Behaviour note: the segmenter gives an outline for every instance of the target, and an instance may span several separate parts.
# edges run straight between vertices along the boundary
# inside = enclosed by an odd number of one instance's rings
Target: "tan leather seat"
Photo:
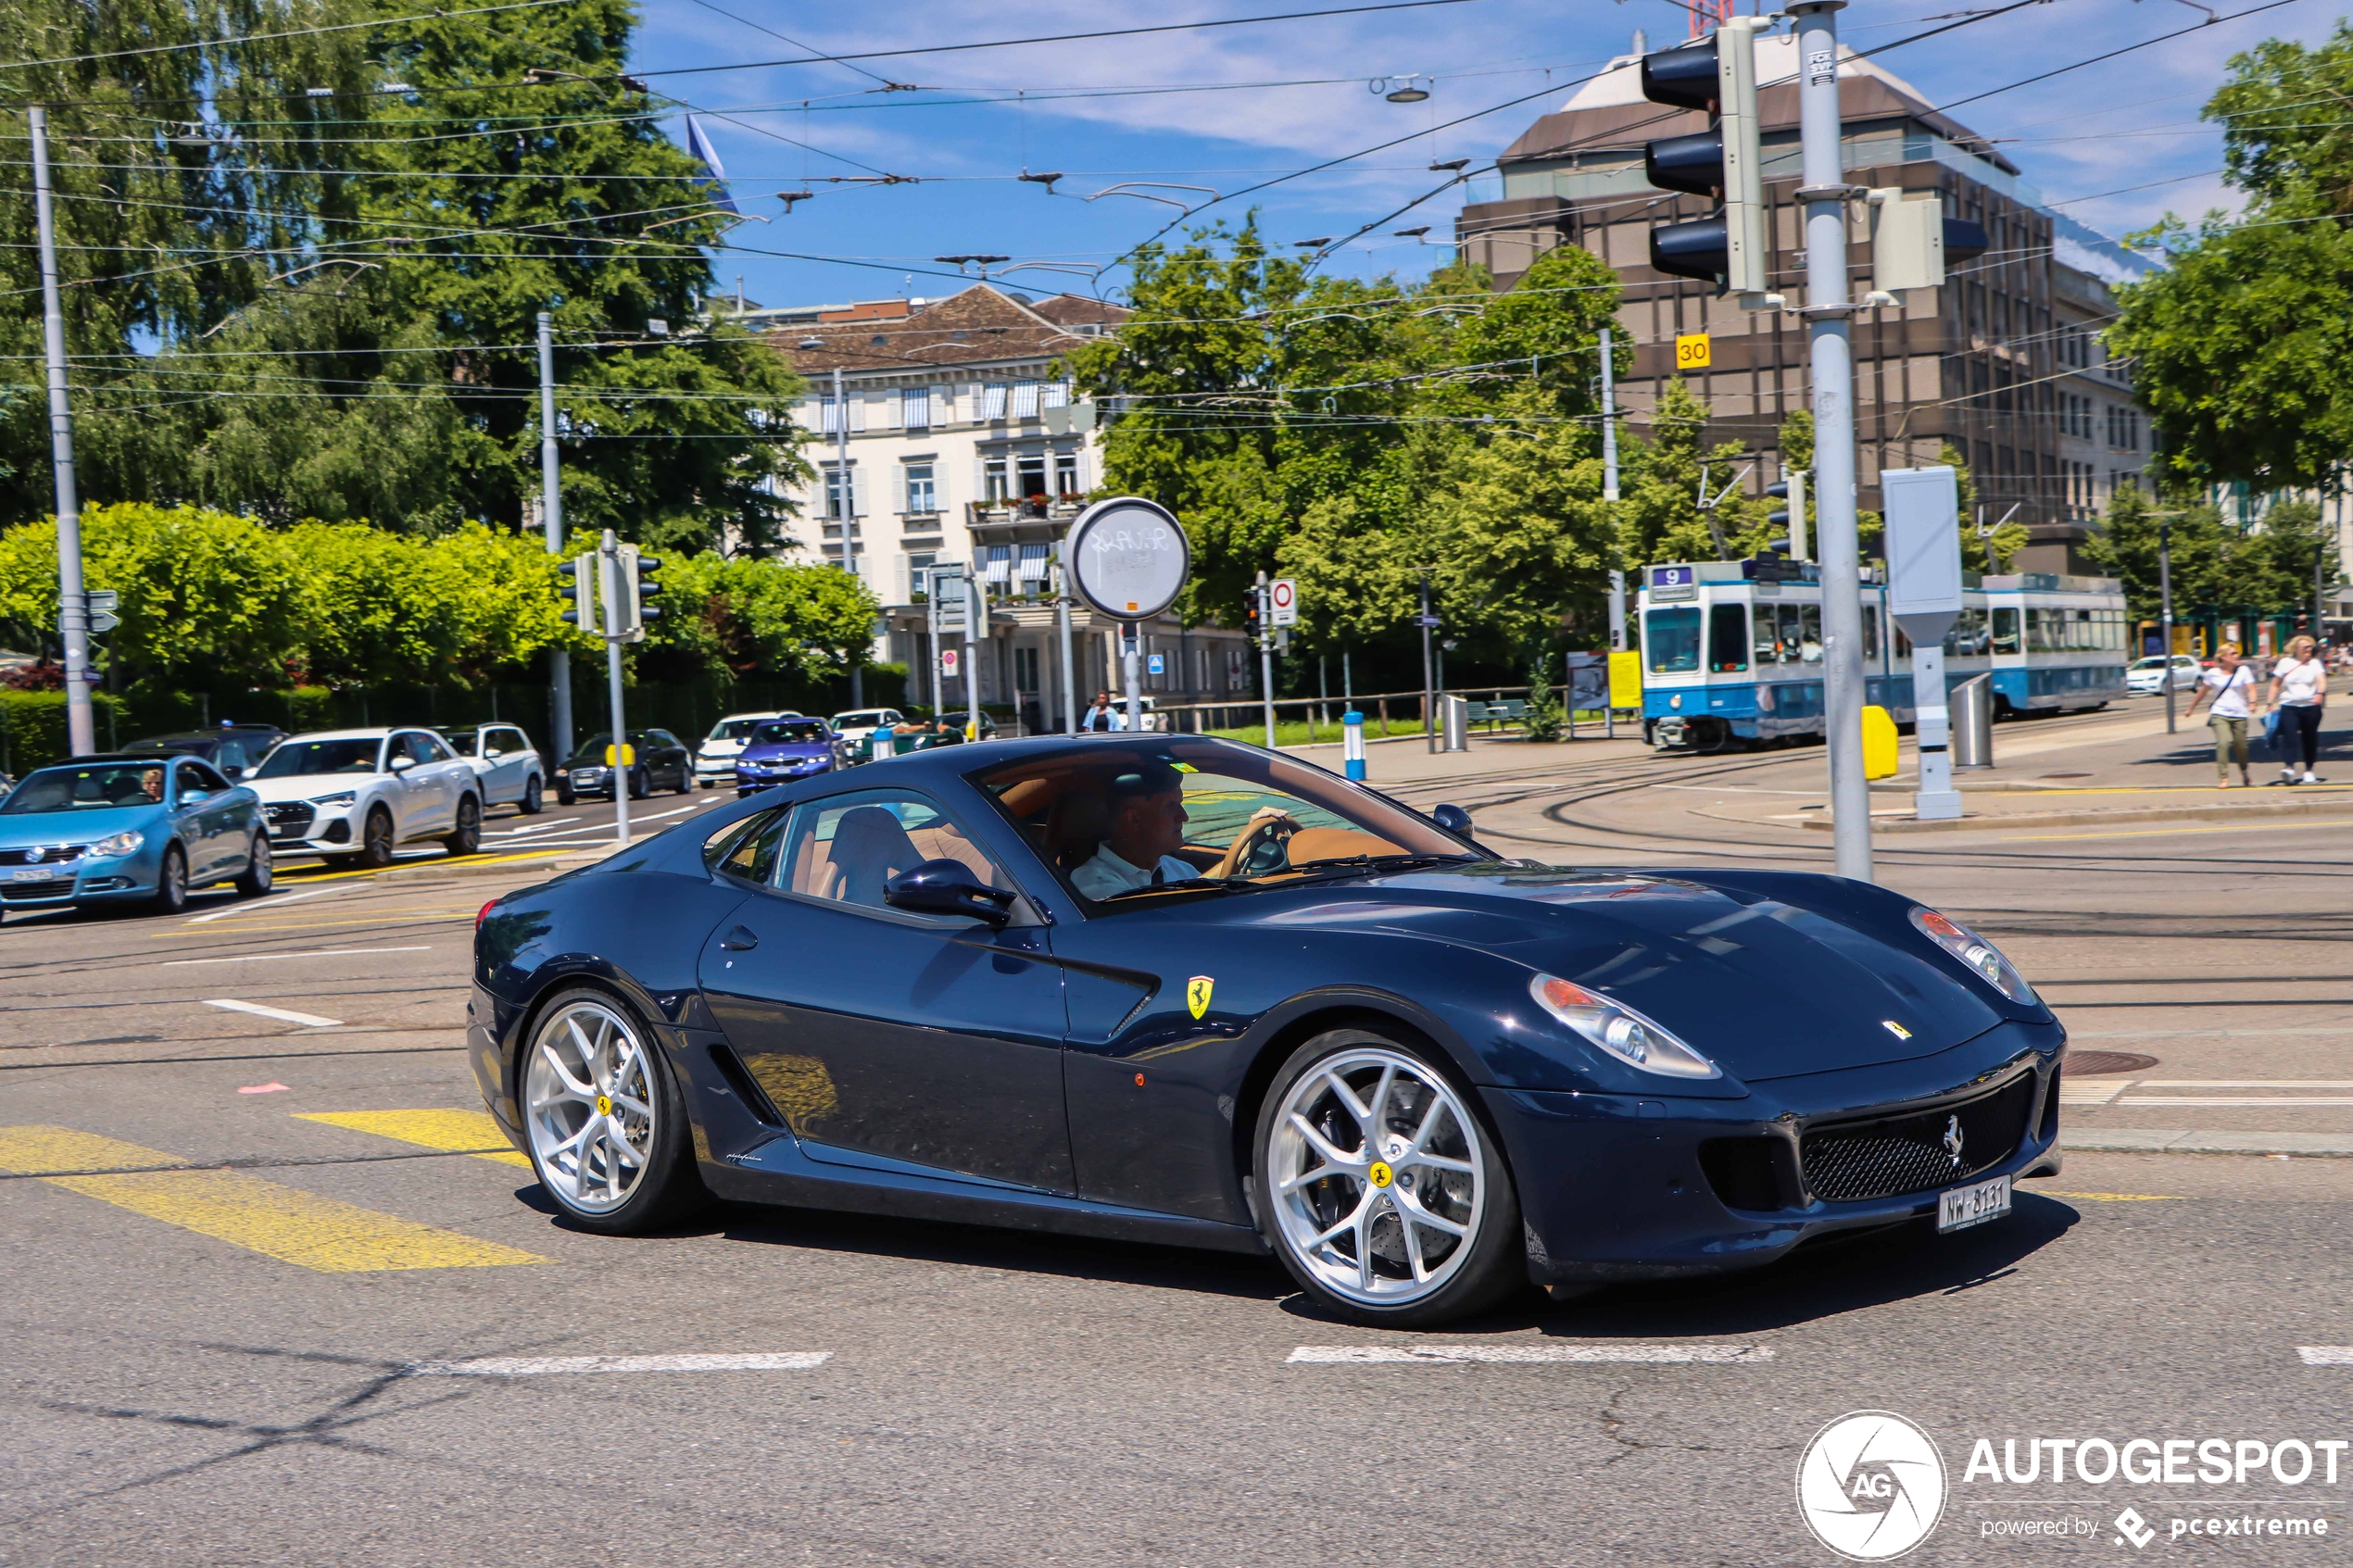
[[[922,858],[895,813],[880,806],[864,806],[847,810],[837,822],[826,861],[819,875],[819,896],[881,908],[888,878],[920,864]]]

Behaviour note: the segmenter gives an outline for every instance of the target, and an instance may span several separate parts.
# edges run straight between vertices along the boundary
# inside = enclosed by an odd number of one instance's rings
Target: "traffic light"
[[[1262,591],[1255,585],[1244,588],[1245,625],[1246,635],[1253,645],[1259,642],[1265,631],[1265,623],[1262,606]]]
[[[1806,509],[1806,475],[1804,470],[1785,469],[1784,478],[1767,486],[1766,493],[1771,496],[1786,500],[1791,504],[1768,513],[1768,522],[1787,529],[1785,538],[1776,542],[1772,547],[1788,549],[1797,559],[1809,558],[1807,521]]]
[[[562,611],[561,618],[565,622],[595,629],[595,598],[593,585],[596,579],[597,557],[590,555],[560,562],[557,569],[560,579],[559,596],[573,603],[573,607]]]
[[[1653,186],[1713,197],[1722,206],[1713,218],[1655,228],[1650,232],[1651,265],[1662,273],[1718,282],[1742,297],[1744,308],[1767,309],[1769,242],[1763,204],[1760,140],[1753,34],[1771,23],[1759,16],[1722,19],[1716,32],[1691,44],[1646,55],[1640,65],[1642,94],[1652,102],[1706,110],[1716,121],[1707,132],[1653,141],[1645,147],[1644,174]]]
[[[661,608],[647,604],[648,600],[661,592],[661,583],[656,574],[664,564],[661,558],[632,553],[634,570],[633,595],[636,608],[636,620],[641,630],[643,622],[661,618]]]

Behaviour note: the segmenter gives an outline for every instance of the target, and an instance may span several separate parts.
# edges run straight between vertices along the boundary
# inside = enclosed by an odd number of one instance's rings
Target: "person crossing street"
[[[2209,722],[2214,737],[2218,787],[2230,787],[2229,767],[2233,756],[2240,774],[2239,787],[2252,787],[2248,759],[2247,728],[2250,716],[2250,700],[2257,689],[2254,672],[2242,662],[2240,646],[2226,641],[2218,648],[2215,665],[2206,671],[2185,716],[2194,716],[2199,702],[2208,700]]]

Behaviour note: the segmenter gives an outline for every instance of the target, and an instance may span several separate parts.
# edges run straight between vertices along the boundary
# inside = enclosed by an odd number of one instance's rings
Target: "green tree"
[[[1619,557],[1632,568],[1650,563],[1741,558],[1760,549],[1777,533],[1766,520],[1768,510],[1734,482],[1742,470],[1740,443],[1705,444],[1708,408],[1679,376],[1667,383],[1653,412],[1649,437],[1621,454],[1621,502],[1617,515]],[[1732,487],[1711,516],[1699,506],[1703,466],[1709,499]]]

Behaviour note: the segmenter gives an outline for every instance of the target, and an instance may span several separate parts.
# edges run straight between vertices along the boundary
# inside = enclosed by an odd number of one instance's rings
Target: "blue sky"
[[[723,284],[772,306],[954,292],[937,256],[999,253],[1030,265],[1008,275],[1008,287],[1092,292],[1088,275],[1212,193],[1230,198],[1210,211],[1238,221],[1253,204],[1277,244],[1348,232],[1431,189],[1436,159],[1488,160],[1643,30],[1655,49],[1686,34],[1686,11],[1667,0],[1471,0],[1427,8],[1116,39],[657,77],[654,86],[697,106],[747,215],[716,261]],[[2001,144],[2052,204],[2110,234],[2233,202],[2220,178],[2220,136],[2197,116],[2236,51],[2270,35],[2318,43],[2347,10],[2342,2],[2306,0],[2208,27],[2191,0],[2048,0],[1878,57],[1942,106],[2120,45],[2194,26],[2196,31],[2106,63],[1957,107],[1954,116]],[[644,0],[635,67],[655,71],[1320,8],[1335,0],[1171,0],[1145,7],[1038,0],[1018,8],[951,0],[859,9],[747,0]],[[1399,219],[1327,263],[1355,274],[1422,275],[1449,253],[1388,232],[1427,222],[1442,238],[1464,197],[1458,188]],[[1987,0],[1858,0],[1841,14],[1841,40],[1861,49],[1922,31]],[[1391,105],[1367,81],[1414,75],[1432,95],[1416,105]],[[833,184],[824,176],[914,176],[914,184]],[[1336,159],[1335,167],[1241,196],[1242,188]],[[1063,175],[1053,193],[1016,177],[1025,170]],[[1531,101],[1448,127],[1446,123],[1532,94]],[[799,188],[818,194],[786,210],[775,194]],[[2224,16],[2260,0],[2216,0]]]

